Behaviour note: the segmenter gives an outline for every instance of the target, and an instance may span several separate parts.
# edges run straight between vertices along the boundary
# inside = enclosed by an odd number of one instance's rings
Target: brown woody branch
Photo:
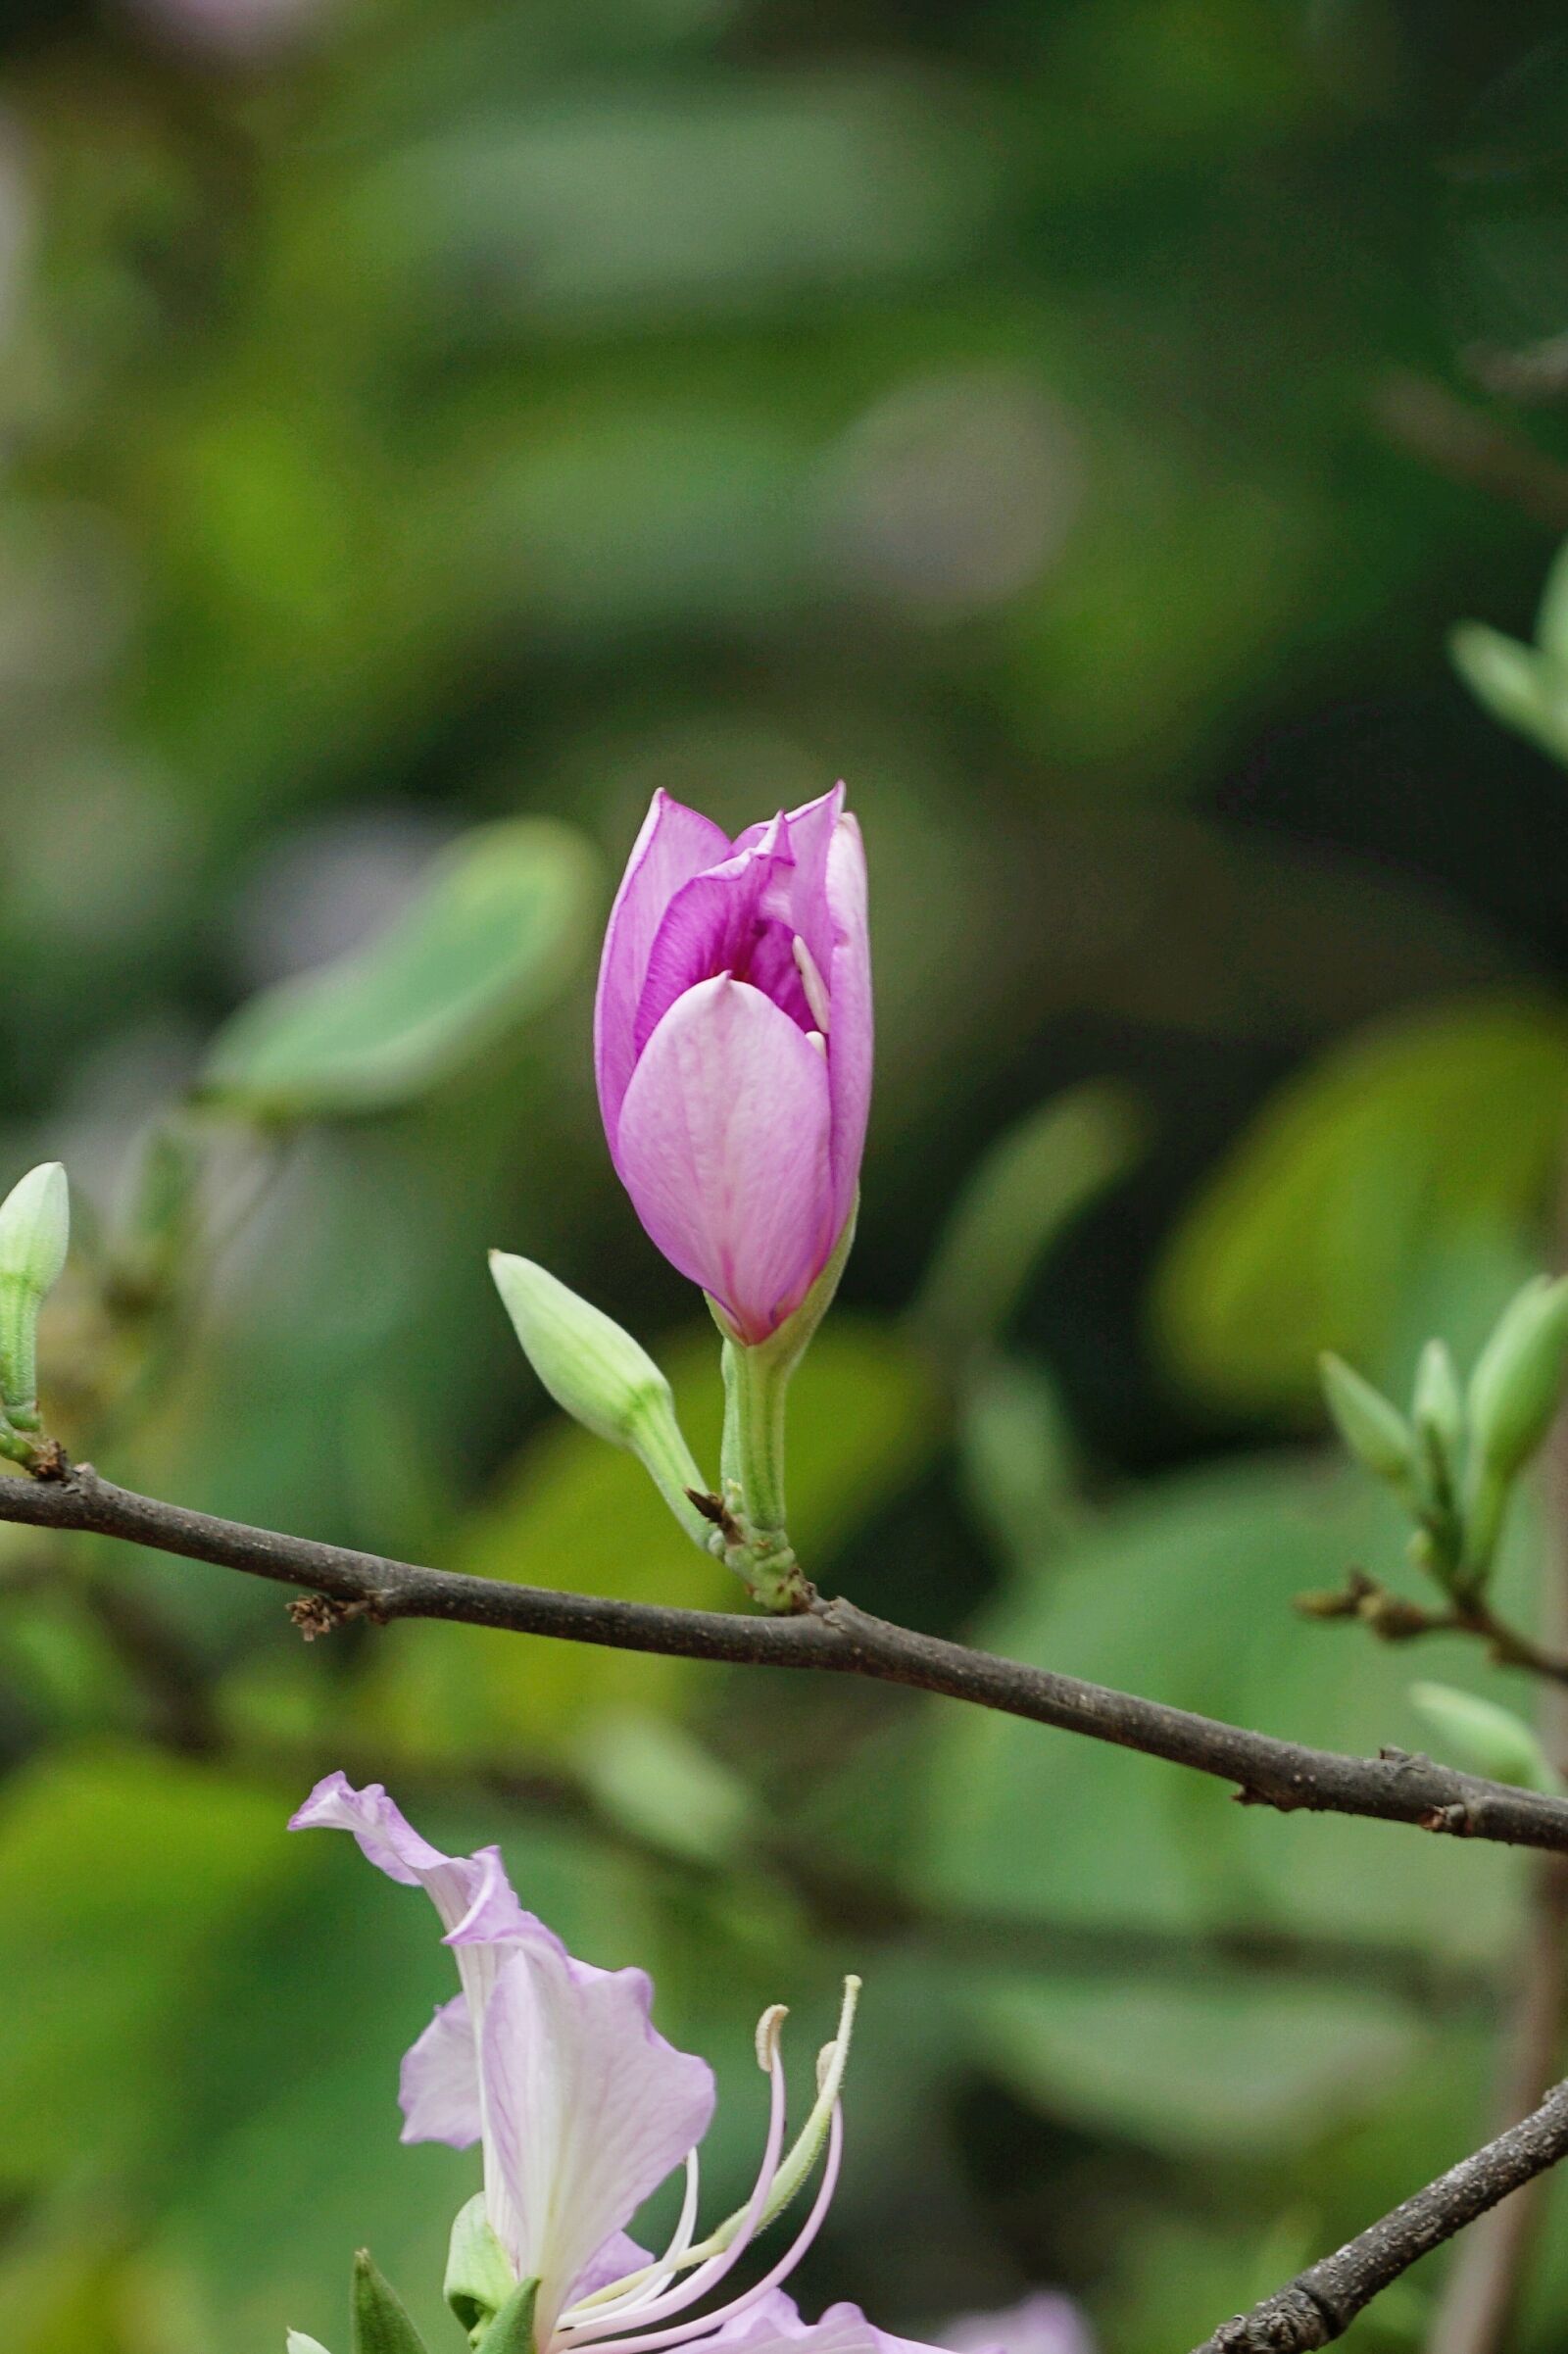
[[[0,1519],[35,1527],[101,1535],[292,1586],[327,1604],[311,1612],[315,1632],[343,1618],[442,1620],[596,1645],[730,1663],[853,1675],[933,1692],[1177,1763],[1233,1785],[1243,1802],[1405,1823],[1440,1833],[1568,1854],[1568,1801],[1493,1783],[1395,1749],[1370,1759],[1317,1749],[889,1624],[842,1600],[817,1600],[799,1616],[771,1617],[635,1603],[442,1571],[236,1523],[138,1495],[100,1478],[90,1466],[56,1462],[45,1476],[0,1479]]]
[[[1557,2084],[1539,2108],[1331,2255],[1310,2267],[1249,2313],[1222,2326],[1195,2354],[1309,2354],[1341,2337],[1371,2300],[1424,2256],[1568,2155],[1568,2082]]]

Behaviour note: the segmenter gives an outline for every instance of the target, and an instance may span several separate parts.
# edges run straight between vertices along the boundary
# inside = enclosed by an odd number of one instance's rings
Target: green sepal
[[[428,2354],[425,2345],[402,2302],[365,2249],[355,2256],[351,2307],[353,2354]]]
[[[476,2354],[534,2354],[534,2320],[540,2281],[536,2278],[519,2282],[487,2329],[476,2339]]]
[[[510,2301],[517,2285],[513,2269],[487,2218],[483,2193],[477,2193],[460,2210],[452,2228],[444,2284],[446,2301],[472,2343],[477,2343],[491,2319]]]

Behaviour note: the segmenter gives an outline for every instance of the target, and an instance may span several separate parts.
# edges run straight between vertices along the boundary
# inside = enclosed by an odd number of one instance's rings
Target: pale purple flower
[[[1057,2291],[1035,2291],[1007,2309],[965,2315],[941,2331],[943,2344],[954,2354],[1095,2354],[1093,2338],[1080,2309],[1069,2297]]]
[[[865,866],[860,835],[839,785],[824,797],[729,839],[717,824],[661,792],[656,794],[612,910],[601,964],[595,1022],[597,1087],[612,1160],[651,1238],[673,1264],[707,1291],[744,1343],[764,1341],[800,1304],[828,1260],[854,1210],[870,1096],[872,1030]]]
[[[851,1980],[838,2035],[819,2058],[817,2099],[795,2144],[785,2153],[785,2083],[779,2048],[783,2010],[766,2011],[758,2029],[757,2055],[770,2082],[769,2121],[759,2174],[746,2205],[698,2242],[698,2145],[713,2112],[713,2080],[705,2062],[674,2049],[651,2026],[652,1985],[640,1970],[603,1971],[572,1958],[550,1930],[519,1906],[496,1848],[449,1858],[414,1831],[378,1784],[357,1790],[338,1773],[318,1784],[290,1825],[348,1830],[369,1861],[397,1882],[423,1887],[442,1920],[464,1991],[441,2008],[406,2056],[401,2076],[404,2138],[483,2146],[485,2215],[515,2279],[539,2280],[535,2324],[538,2354],[650,2354],[697,2340],[729,2354],[904,2354],[905,2342],[877,2330],[852,2306],[837,2306],[808,2326],[778,2287],[815,2237],[834,2191],[842,2147],[841,2086],[857,1986]],[[755,2239],[804,2184],[824,2145],[826,2156],[814,2201],[792,2242],[752,2286],[697,2313]],[[657,2260],[626,2236],[625,2227],[652,2190],[684,2166],[687,2185],[674,2235]]]

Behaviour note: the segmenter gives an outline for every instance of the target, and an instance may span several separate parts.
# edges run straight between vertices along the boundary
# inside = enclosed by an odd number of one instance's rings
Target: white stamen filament
[[[622,2278],[576,2304],[562,2319],[561,2327],[568,2326],[573,2315],[601,2319],[642,2311],[673,2281],[691,2245],[698,2211],[700,2179],[698,2152],[694,2149],[686,2155],[686,2188],[678,2220],[667,2247],[657,2263]]]
[[[614,2354],[647,2354],[707,2337],[759,2303],[796,2268],[819,2231],[835,2189],[842,2156],[843,2132],[841,2107],[835,2104],[829,2129],[827,2154],[822,2180],[809,2215],[786,2252],[761,2279],[738,2297],[705,2315],[693,2317],[669,2329],[641,2332],[614,2340]]]
[[[802,936],[795,934],[792,941],[792,951],[810,1012],[817,1029],[825,1039],[830,1030],[830,1003],[829,992],[809,948]]]

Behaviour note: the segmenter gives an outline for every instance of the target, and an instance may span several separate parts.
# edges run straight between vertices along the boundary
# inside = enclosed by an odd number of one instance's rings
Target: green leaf
[[[1456,1905],[1451,1855],[1381,1825],[1237,1807],[1226,1786],[1102,1744],[979,1713],[949,1712],[940,1722],[927,1766],[923,1859],[908,1866],[920,1894],[933,1904],[1102,1933],[1162,1931],[1201,1941],[1248,1931],[1396,1948],[1468,1967],[1498,1955],[1516,1919],[1521,1884],[1517,1858],[1466,1849],[1465,1901]],[[1356,1754],[1411,1739],[1406,1663],[1356,1629],[1305,1629],[1291,1607],[1298,1590],[1338,1583],[1348,1562],[1398,1554],[1404,1521],[1393,1499],[1359,1475],[1282,1459],[1162,1480],[1115,1511],[1047,1576],[1022,1575],[974,1634],[988,1648],[1220,1718]],[[961,2001],[975,2052],[1044,2110],[1171,2148],[1293,2150],[1302,2134],[1348,2122],[1428,2052],[1436,2028],[1415,2003],[1388,1989],[1383,1962],[1349,1960],[1340,1980],[1280,1969],[1260,1982],[1217,1960],[1184,1978],[1020,1975],[1004,1950],[989,1964],[982,1943],[967,1968]],[[1476,1665],[1476,1681],[1506,1692],[1504,1675]]]
[[[352,2354],[428,2354],[423,2341],[402,2302],[365,2249],[355,2256],[352,2296]]]
[[[1420,1682],[1410,1686],[1410,1700],[1445,1745],[1467,1770],[1504,1783],[1552,1794],[1561,1792],[1561,1782],[1548,1763],[1538,1735],[1513,1710],[1444,1683]]]
[[[1207,1183],[1174,1238],[1157,1278],[1154,1308],[1163,1349],[1198,1391],[1228,1408],[1301,1408],[1312,1401],[1315,1357],[1327,1349],[1382,1374],[1404,1330],[1414,1281],[1438,1257],[1450,1262],[1480,1236],[1509,1232],[1544,1208],[1560,1154],[1562,1103],[1568,1089],[1568,1025],[1555,1006],[1519,1000],[1481,1001],[1382,1024],[1309,1066],[1278,1092]]]
[[[914,1313],[945,1353],[963,1352],[999,1339],[1035,1265],[1076,1213],[1127,1169],[1143,1146],[1145,1124],[1134,1099],[1122,1088],[1099,1084],[1082,1087],[1038,1108],[994,1144],[973,1170],[945,1227]]]
[[[254,1117],[281,1119],[385,1111],[416,1098],[496,1042],[512,1025],[549,1004],[574,970],[585,948],[598,878],[594,855],[576,831],[554,821],[518,818],[472,831],[438,858],[418,901],[368,944],[322,969],[291,979],[240,1008],[214,1043],[202,1081],[203,1095]]]
[[[8,2180],[22,2182],[73,2165],[87,2146],[103,2154],[161,2132],[167,2117],[170,2067],[185,2033],[191,1987],[248,1916],[302,1870],[295,1843],[279,1837],[279,1808],[273,1796],[238,1787],[218,1770],[176,1763],[125,1748],[58,1757],[10,1781],[0,1814],[0,2104],[7,2119],[4,2165]]]
[[[540,2283],[537,2278],[518,2283],[478,2342],[476,2354],[534,2354],[534,2317]]]
[[[1559,661],[1476,622],[1458,624],[1449,637],[1449,654],[1463,681],[1491,715],[1504,726],[1526,737],[1551,758],[1568,762],[1568,671]]]

